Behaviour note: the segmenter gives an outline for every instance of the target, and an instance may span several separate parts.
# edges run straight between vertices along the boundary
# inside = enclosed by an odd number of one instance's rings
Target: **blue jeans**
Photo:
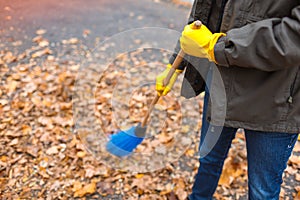
[[[278,200],[282,181],[282,175],[293,148],[298,138],[298,134],[294,134],[275,132],[264,132],[249,130],[244,130],[245,134],[247,151],[248,171],[248,195],[250,200]],[[211,126],[209,129],[209,124],[206,118],[206,111],[209,98],[208,92],[206,92],[204,101],[203,120],[201,133],[200,152],[204,149],[204,152],[207,145],[205,143],[211,134],[213,138],[212,132],[221,131],[221,134],[216,144],[206,156],[200,158],[200,166],[196,175],[194,184],[192,189],[192,193],[189,197],[190,200],[207,200],[211,199],[216,189],[221,174],[224,161],[227,156],[232,141],[235,136],[237,129],[228,127],[221,127]],[[207,135],[208,137],[204,140]]]

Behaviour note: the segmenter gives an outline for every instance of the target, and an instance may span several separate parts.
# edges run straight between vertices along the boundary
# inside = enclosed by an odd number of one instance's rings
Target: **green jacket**
[[[205,60],[192,57],[187,57],[188,62],[184,63],[186,70],[182,88],[182,95],[188,98],[197,95],[203,91],[205,83],[204,78],[208,70],[213,68],[214,73],[219,73],[222,80],[222,84],[212,79],[212,86],[225,88],[226,101],[210,99],[208,111],[208,120],[218,125],[222,116],[218,116],[218,110],[211,115],[212,102],[216,101],[215,105],[220,105],[219,110],[225,109],[225,126],[262,131],[300,133],[300,0],[267,0],[263,1],[251,0],[195,0],[189,20],[189,24],[195,20],[201,20],[213,32],[226,32],[226,37],[221,38],[215,46],[215,57],[218,64],[212,67]],[[218,89],[211,88],[211,93],[217,93]],[[223,98],[217,94],[215,98]],[[171,63],[174,57],[170,59]]]

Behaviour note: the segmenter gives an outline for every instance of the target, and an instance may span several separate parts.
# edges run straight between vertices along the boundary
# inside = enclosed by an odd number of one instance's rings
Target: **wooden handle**
[[[184,57],[185,54],[181,49],[178,54],[173,63],[172,67],[169,72],[165,79],[164,78],[163,85],[166,86],[168,84],[172,76],[175,72],[178,67],[182,61]],[[202,23],[200,20],[197,20],[194,22],[193,29],[199,29],[201,27]]]
[[[164,87],[165,86],[168,85],[169,82],[171,78],[183,60],[185,53],[181,50],[180,50],[173,63],[171,68],[163,82]],[[146,125],[150,115],[155,105],[158,101],[160,98],[160,97],[157,93],[155,97],[152,101],[146,114],[146,115],[143,120],[141,124],[141,127],[143,127]],[[198,20],[194,22],[193,30],[194,29],[198,29],[201,27],[202,23],[202,22]]]
[[[199,29],[201,27],[202,23],[200,20],[196,20],[194,23],[193,29]]]
[[[166,86],[169,82],[173,74],[174,74],[176,70],[179,66],[182,61],[185,54],[182,50],[180,50],[173,63],[171,68],[163,82],[164,85]],[[155,105],[158,101],[160,98],[160,97],[157,93],[155,97],[152,101],[146,114],[146,115],[143,120],[141,124],[141,127],[144,127],[147,123],[149,117]]]
[[[165,86],[168,85],[169,82],[171,78],[175,72],[176,70],[179,66],[183,60],[185,53],[181,50],[180,50],[174,61],[172,65],[172,68],[171,68],[163,82],[164,87]]]
[[[153,99],[146,114],[146,115],[143,120],[141,124],[141,127],[145,127],[145,125],[146,125],[150,115],[155,105],[158,101],[160,97],[157,93],[154,99]]]

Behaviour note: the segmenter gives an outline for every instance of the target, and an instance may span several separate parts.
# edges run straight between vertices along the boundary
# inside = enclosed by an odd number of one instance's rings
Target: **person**
[[[200,142],[200,163],[191,194],[187,197],[191,200],[212,199],[219,180],[225,158],[238,128],[244,128],[246,142],[248,169],[248,199],[253,200],[278,200],[282,181],[282,176],[300,131],[300,2],[293,0],[267,0],[263,1],[245,0],[240,1],[224,0],[195,0],[191,12],[188,22],[183,31],[176,48],[175,53],[170,59],[170,63],[163,73],[159,74],[156,79],[156,89],[159,95],[166,95],[171,89],[177,76],[185,69],[185,73],[181,92],[183,96],[190,98],[197,95],[205,90],[202,124]],[[221,83],[212,78],[216,73],[220,74],[227,101],[224,106],[225,112],[223,124],[218,124],[218,111],[213,115],[212,103],[219,100],[210,98],[219,90],[212,90],[212,85],[217,86]],[[168,85],[164,86],[162,82],[170,68],[180,48],[187,54]],[[199,20],[203,23],[199,29],[192,28],[194,20]],[[211,148],[208,148],[209,138],[218,137]],[[203,60],[208,60],[213,64],[205,65]],[[201,157],[201,151],[205,153]],[[221,133],[215,135],[216,131]]]

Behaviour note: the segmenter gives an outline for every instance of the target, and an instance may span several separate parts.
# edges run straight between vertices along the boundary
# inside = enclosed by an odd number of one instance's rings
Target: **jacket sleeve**
[[[219,40],[215,46],[215,57],[218,64],[222,66],[236,66],[248,68],[255,68],[264,71],[274,71],[284,69],[288,67],[300,67],[300,7],[299,5],[293,9],[290,17],[265,19],[261,21],[246,25],[240,28],[233,29],[227,32],[227,35]]]

